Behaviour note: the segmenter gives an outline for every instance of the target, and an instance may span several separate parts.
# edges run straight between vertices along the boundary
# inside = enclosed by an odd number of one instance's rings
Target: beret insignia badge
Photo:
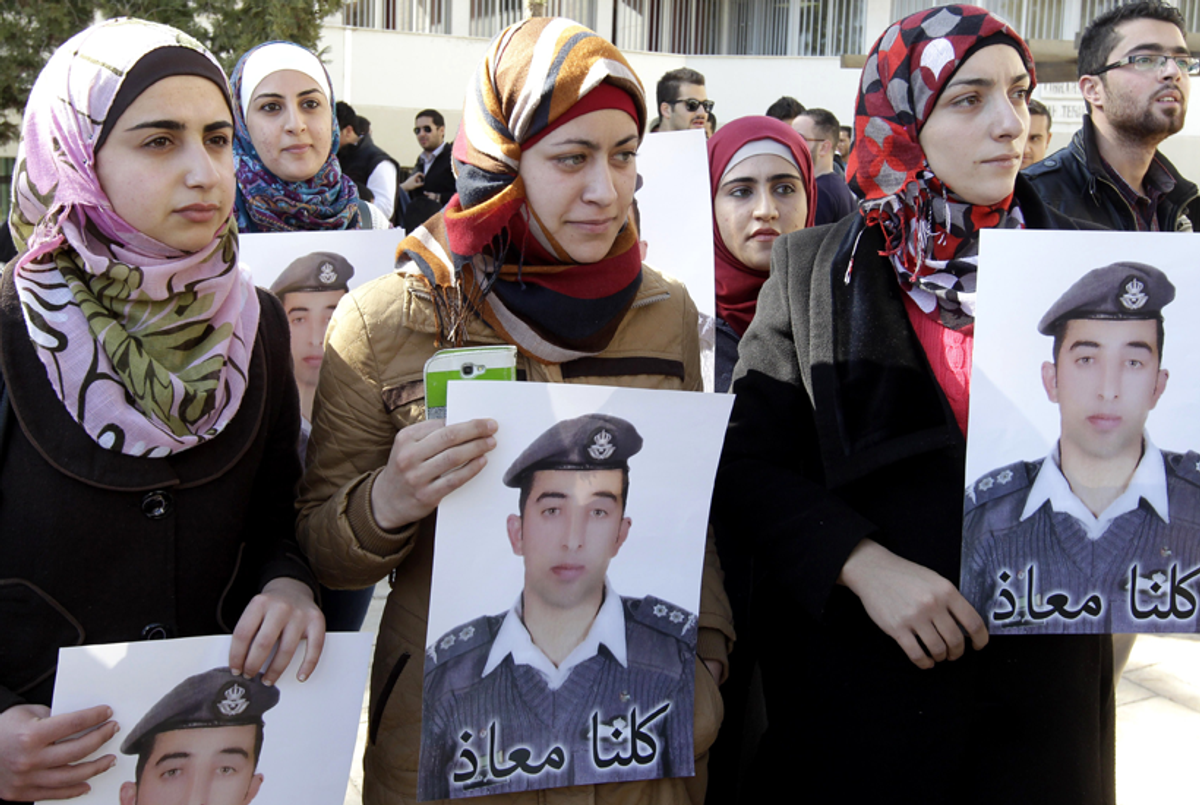
[[[1119,301],[1126,310],[1137,310],[1144,306],[1149,299],[1148,295],[1144,291],[1145,285],[1141,280],[1136,277],[1129,277],[1123,285],[1124,291],[1119,297]]]
[[[609,458],[616,451],[616,446],[613,442],[611,433],[607,429],[601,428],[591,436],[592,444],[587,448],[589,454],[594,460],[601,461]]]

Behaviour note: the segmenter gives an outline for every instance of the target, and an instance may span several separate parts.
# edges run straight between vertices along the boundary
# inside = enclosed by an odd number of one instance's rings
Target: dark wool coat
[[[993,637],[984,649],[921,671],[868,616],[856,594],[835,583],[852,548],[866,537],[956,583],[960,568],[966,442],[910,324],[879,228],[858,232],[858,215],[833,225],[797,232],[776,241],[771,277],[762,290],[755,319],[743,338],[734,383],[736,399],[716,487],[713,515],[723,556],[750,553],[755,567],[752,627],[760,648],[769,725],[752,775],[763,803],[794,793],[796,786],[837,793],[837,802],[1007,803],[1030,802],[1088,805],[1114,802],[1114,708],[1110,640],[1107,636]],[[1048,210],[1018,177],[1017,194],[1029,228],[1085,227]],[[845,278],[852,250],[855,257],[849,283]]]
[[[0,711],[21,703],[50,704],[59,647],[74,645],[211,634],[231,631],[247,602],[268,580],[286,575],[313,585],[312,575],[294,540],[294,489],[301,472],[296,447],[299,422],[298,396],[291,371],[289,324],[278,300],[259,289],[261,312],[246,392],[237,414],[216,439],[164,459],[137,458],[103,450],[72,419],[54,393],[30,341],[13,284],[10,265],[0,287],[0,361],[11,407],[2,418],[4,434],[0,441]]]

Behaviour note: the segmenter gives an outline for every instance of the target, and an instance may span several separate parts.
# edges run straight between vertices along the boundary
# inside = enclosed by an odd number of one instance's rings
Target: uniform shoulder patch
[[[1040,468],[1040,461],[1031,463],[1018,461],[985,474],[966,487],[964,513],[970,511],[979,506],[1030,486]]]
[[[1165,462],[1169,472],[1194,485],[1200,487],[1200,455],[1195,451],[1189,451],[1185,453],[1176,453],[1163,451]]]
[[[683,608],[653,596],[647,596],[643,598],[623,598],[627,618],[687,643],[695,644],[696,639],[697,622],[696,615]]]
[[[492,644],[504,615],[498,616],[482,616],[459,626],[447,632],[426,648],[427,662],[434,666],[444,663],[477,647]]]

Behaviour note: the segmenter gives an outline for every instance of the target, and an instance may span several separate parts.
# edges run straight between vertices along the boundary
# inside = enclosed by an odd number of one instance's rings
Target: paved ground
[[[1200,762],[1200,636],[1172,635],[1168,636],[1144,636],[1138,640],[1118,690],[1117,728],[1118,732],[1117,773],[1117,792],[1119,805],[1159,805],[1163,802],[1196,802],[1197,771]],[[366,736],[367,713],[365,696],[354,763],[344,805],[361,805],[362,768],[361,757]],[[378,586],[364,629],[376,631],[382,611],[386,583]]]

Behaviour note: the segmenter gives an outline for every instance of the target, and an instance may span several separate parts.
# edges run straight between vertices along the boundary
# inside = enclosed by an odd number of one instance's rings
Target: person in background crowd
[[[839,130],[837,118],[827,110],[815,108],[804,111],[790,124],[805,140],[812,154],[817,186],[815,226],[836,222],[857,209],[857,200],[842,177],[838,175],[834,168],[835,145]]]
[[[780,120],[786,124],[791,125],[795,118],[805,111],[805,107],[796,99],[790,96],[783,96],[769,106],[765,113],[766,116]]]
[[[239,232],[281,232],[387,228],[389,224],[381,211],[359,198],[352,179],[341,171],[336,154],[340,140],[332,92],[327,73],[317,56],[291,42],[271,42],[257,46],[241,56],[230,81],[235,103],[234,155],[238,183],[237,206]],[[332,631],[355,631],[360,628],[370,603],[371,588],[346,592],[322,588],[320,601]]]
[[[718,127],[718,121],[716,115],[710,111],[707,116],[707,119],[705,124],[706,136],[710,138],[714,134]]]
[[[707,98],[704,75],[687,67],[666,72],[659,80],[656,93],[661,120],[657,132],[683,131],[692,128],[704,128],[708,117],[715,104]]]
[[[1018,173],[1028,124],[1027,98],[1034,84],[1033,57],[1016,32],[981,7],[945,6],[919,11],[890,26],[870,52],[856,101],[856,144],[847,169],[861,201],[858,215],[780,239],[734,374],[735,402],[714,495],[713,518],[721,553],[751,550],[754,563],[754,629],[775,639],[759,641],[769,726],[750,776],[758,803],[792,795],[796,779],[818,791],[837,790],[839,802],[1005,803],[1050,801],[1059,805],[1106,805],[1115,801],[1111,641],[1101,636],[990,637],[980,616],[956,589],[961,552],[966,430],[979,232],[986,228],[1075,228],[1083,226],[1047,208]]]
[[[1077,66],[1080,90],[1089,111],[1069,145],[1028,170],[1027,176],[1047,205],[1069,215],[1121,231],[1192,231],[1200,210],[1200,192],[1194,183],[1184,178],[1157,149],[1159,144],[1182,129],[1186,116],[1191,76],[1200,73],[1200,62],[1191,56],[1186,39],[1187,25],[1177,8],[1154,0],[1144,0],[1115,7],[1090,22],[1081,39]]]
[[[335,105],[341,144],[337,152],[338,161],[344,174],[348,176],[359,186],[365,185],[372,191],[372,198],[368,199],[390,220],[393,216],[398,185],[399,165],[393,158],[375,144],[363,123],[365,119],[358,116],[352,106],[342,101],[337,101]]]
[[[386,218],[376,222],[369,207],[360,202],[353,181],[341,171],[336,155],[340,140],[331,86],[325,68],[314,54],[291,42],[270,42],[256,46],[242,56],[231,75],[235,118],[234,151],[238,187],[236,209],[239,232],[246,233],[386,228]]]
[[[401,186],[404,193],[401,197],[404,228],[409,232],[413,231],[448,203],[455,191],[455,179],[451,164],[452,142],[445,142],[445,121],[443,115],[435,109],[427,109],[418,113],[415,120],[414,133],[422,150],[411,173]]]
[[[838,143],[834,159],[834,167],[836,172],[843,177],[845,176],[845,161],[850,152],[852,144],[852,132],[850,127],[846,126],[840,126]]]
[[[715,391],[726,392],[738,357],[738,342],[753,318],[758,294],[769,273],[772,247],[779,236],[813,225],[816,208],[816,188],[811,153],[798,133],[784,123],[768,117],[750,116],[729,123],[708,144],[713,213],[713,230],[717,318]]]
[[[1022,169],[1027,168],[1045,158],[1049,146],[1052,139],[1051,129],[1052,121],[1050,110],[1044,104],[1032,98],[1029,103],[1030,121],[1030,127],[1022,162]]]
[[[0,797],[7,801],[67,799],[89,792],[89,779],[113,767],[113,753],[84,761],[118,731],[109,706],[49,714],[60,647],[233,632],[229,663],[233,673],[278,681],[303,639],[307,642],[298,677],[313,673],[325,634],[310,571],[293,539],[299,410],[289,357],[287,326],[280,304],[239,267],[234,205],[233,112],[225,76],[215,59],[189,36],[171,27],[123,18],[89,28],[57,48],[33,86],[23,118],[10,225],[21,255],[7,266],[0,289],[0,362],[5,386],[0,398],[0,493],[13,504],[0,508],[0,550],[6,614],[0,648]]]
[[[393,577],[375,656],[371,689],[372,732],[364,762],[364,802],[375,805],[415,799],[422,720],[421,699],[437,505],[446,494],[474,478],[499,438],[494,420],[480,419],[447,426],[443,420],[424,420],[423,391],[411,381],[439,347],[507,343],[518,347],[518,369],[530,382],[580,382],[680,390],[701,389],[696,309],[683,286],[642,265],[630,208],[636,183],[636,151],[647,119],[643,89],[618,49],[569,19],[538,17],[516,24],[495,38],[467,89],[461,132],[454,146],[459,191],[448,207],[401,243],[398,270],[349,293],[329,326],[326,357],[317,392],[307,474],[302,484],[298,534],[317,561],[319,575],[329,584],[351,586]],[[721,705],[717,686],[734,632],[712,551],[701,591],[695,684],[696,776],[506,795],[504,803],[701,803],[704,797],[704,755],[714,739]]]

